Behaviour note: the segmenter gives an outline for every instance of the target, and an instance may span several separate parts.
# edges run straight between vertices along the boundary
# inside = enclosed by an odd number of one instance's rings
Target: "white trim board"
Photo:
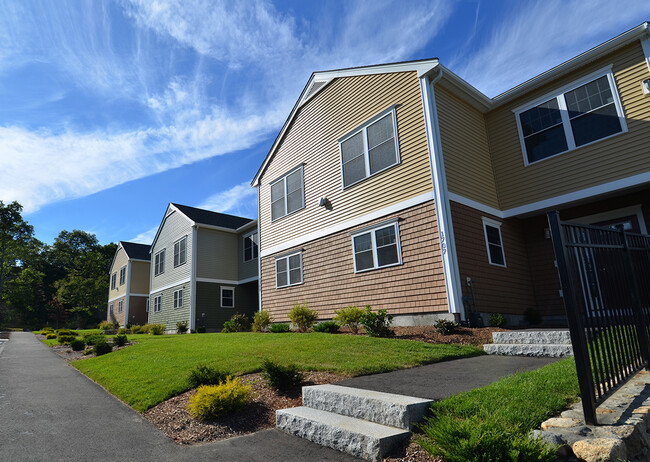
[[[214,283],[221,284],[238,285],[247,283],[255,281],[259,279],[257,276],[240,280],[231,280],[211,278],[197,277],[196,282]]]
[[[154,294],[156,294],[162,291],[187,283],[191,281],[191,278],[185,278],[185,279],[160,287],[158,287],[154,289],[152,288],[150,292],[150,296]]]
[[[149,294],[147,293],[129,293],[128,295],[131,297],[149,297]]]
[[[127,297],[127,294],[124,294],[120,295],[108,300],[108,303],[111,303],[119,299]]]
[[[328,227],[312,232],[278,245],[260,251],[260,258],[275,254],[303,244],[362,224],[389,214],[398,212],[417,205],[433,200],[433,192],[431,191],[397,203],[392,205]]]
[[[641,233],[647,234],[647,229],[646,227],[641,204],[635,205],[613,210],[609,210],[601,213],[571,219],[568,221],[585,224],[589,224],[606,221],[633,215],[637,217]]]

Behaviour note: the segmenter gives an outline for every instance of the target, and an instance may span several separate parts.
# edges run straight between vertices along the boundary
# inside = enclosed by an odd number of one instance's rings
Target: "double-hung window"
[[[126,278],[126,266],[125,266],[120,269],[120,276],[119,281],[120,286],[125,284]]]
[[[182,308],[183,304],[183,289],[180,289],[173,292],[173,299],[174,309]]]
[[[166,249],[164,249],[159,252],[155,254],[154,261],[154,275],[157,276],[165,272],[165,257]]]
[[[345,136],[339,140],[344,188],[399,163],[400,161],[398,140],[396,126],[396,117],[395,108],[391,107]]]
[[[235,304],[235,292],[234,287],[229,287],[221,286],[221,306],[227,308],[234,308]]]
[[[120,300],[118,303],[118,312],[121,313],[123,312],[123,302],[124,304],[123,300]]]
[[[182,265],[186,263],[187,251],[187,235],[174,243],[174,267]]]
[[[387,222],[357,231],[352,234],[355,272],[360,272],[368,270],[401,264],[401,254],[398,224],[397,225],[397,217],[390,222]]]
[[[501,223],[487,218],[482,218],[489,263],[493,265],[506,267],[505,257],[501,232]]]
[[[277,180],[271,183],[271,219],[275,220],[298,210],[304,208],[304,189],[303,166],[300,165]]]
[[[161,312],[162,299],[162,295],[157,295],[159,296],[154,297],[154,312]]]
[[[250,261],[258,257],[258,232],[253,232],[243,237],[243,247],[244,253],[243,258],[244,262]]]
[[[148,298],[146,298],[145,311],[147,313],[149,312],[150,306],[150,299]]]
[[[117,273],[113,273],[111,276],[111,290],[116,289],[117,283]]]
[[[275,262],[276,268],[276,287],[279,288],[299,284],[303,282],[302,261],[302,252],[299,251],[294,253],[286,255],[276,258]]]
[[[114,305],[112,302],[109,306],[110,314],[114,314]]]
[[[569,151],[627,130],[624,115],[611,69],[594,74],[577,84],[573,84],[555,95],[548,95],[535,103],[515,111],[525,163],[530,164],[555,155]]]

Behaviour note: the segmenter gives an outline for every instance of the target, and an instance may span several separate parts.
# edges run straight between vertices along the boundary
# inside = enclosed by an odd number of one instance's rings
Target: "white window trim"
[[[173,264],[174,268],[180,267],[181,266],[187,263],[187,240],[188,236],[186,235],[174,242],[174,249]],[[184,239],[185,241],[185,260],[182,262],[180,262],[180,244]],[[176,247],[178,244],[179,252],[179,262],[180,263],[176,264]]]
[[[124,306],[123,301],[124,300],[120,300],[118,303],[118,313],[122,313],[123,311]]]
[[[235,287],[231,286],[221,286],[220,289],[220,306],[223,308],[230,308],[234,309],[235,307]],[[223,298],[224,290],[231,290],[232,292],[232,306],[225,306],[223,302]]]
[[[110,314],[114,314],[114,304],[112,303],[110,303],[109,308]]]
[[[300,164],[287,172],[277,179],[273,181],[269,184],[269,196],[270,206],[271,222],[275,222],[285,217],[298,212],[306,208],[305,191],[304,164]],[[297,170],[301,170],[302,186],[302,206],[299,208],[291,212],[288,212],[288,199],[286,179],[289,175],[297,171]],[[271,190],[273,186],[280,181],[284,181],[284,196],[285,214],[279,217],[273,218],[272,205],[273,204],[272,199]]]
[[[111,274],[111,290],[113,290],[117,289],[117,272],[115,272]]]
[[[162,308],[162,295],[157,295],[159,296],[154,297],[154,313],[156,313],[161,312]]]
[[[148,313],[149,313],[150,307],[150,299],[148,296],[146,299],[145,312]]]
[[[381,223],[362,228],[351,233],[352,253],[355,273],[363,273],[401,265],[403,265],[401,249],[401,242],[398,221],[400,217],[395,217]],[[378,260],[376,240],[375,231],[389,227],[394,226],[396,239],[398,262],[378,267]],[[361,270],[358,270],[356,264],[356,258],[354,240],[355,237],[365,233],[370,233],[371,239],[371,248],[373,256],[373,267]]]
[[[164,260],[166,259],[166,247],[158,252],[154,255],[154,277],[156,277],[160,275],[165,273],[165,264]],[[159,264],[156,264],[156,258],[163,253],[165,255],[161,258],[159,258]],[[161,267],[162,265],[162,271],[158,272],[157,272],[159,267]]]
[[[499,222],[490,218],[482,217],[482,224],[486,248],[488,259],[489,264],[495,266],[506,268],[507,264],[505,253],[505,248],[503,238],[501,231],[502,222]],[[504,263],[500,264],[492,262],[489,245],[490,245],[488,241],[486,225],[497,229],[499,233],[502,254]]]
[[[246,262],[252,261],[257,259],[259,256],[260,249],[259,248],[259,235],[257,231],[258,230],[255,230],[250,232],[243,235],[242,238],[242,253],[243,261]],[[258,256],[247,260],[245,254],[245,250],[246,238],[247,238],[254,234],[258,234]]]
[[[183,307],[184,299],[184,288],[180,288],[180,289],[174,291],[173,294],[173,304],[174,304],[173,308],[175,309],[179,309]],[[177,302],[178,300],[179,304],[177,306]]]
[[[119,284],[120,286],[125,284],[126,282],[126,278],[127,268],[125,264],[120,270],[120,280]],[[122,278],[122,274],[124,274],[124,278]]]
[[[341,183],[342,189],[346,189],[361,182],[379,174],[401,163],[397,126],[396,113],[396,105],[391,106],[338,139],[339,149],[339,156],[341,172]],[[367,127],[390,113],[392,113],[396,158],[396,162],[372,174],[370,172],[370,166],[367,135]],[[365,168],[365,177],[347,185],[345,183],[343,173],[343,164],[342,143],[360,132],[363,132],[363,141]]]
[[[300,285],[304,283],[304,274],[303,263],[302,250],[286,253],[274,259],[274,270],[275,276],[276,288],[282,288]],[[290,276],[289,257],[299,255],[300,259],[301,280],[297,283],[291,284],[290,281]],[[287,259],[287,284],[280,286],[277,285],[277,260]]]
[[[625,116],[612,69],[612,65],[592,73],[580,79],[562,87],[535,100],[513,110],[516,121],[524,163],[526,167],[552,158],[608,139],[622,134],[628,132]],[[621,131],[605,137],[587,143],[580,146],[576,146],[572,131],[565,99],[564,94],[599,78],[607,76],[621,127]],[[529,162],[524,139],[520,118],[520,114],[526,111],[554,98],[557,99],[562,120],[562,124],[567,142],[567,149],[544,158],[533,162]]]

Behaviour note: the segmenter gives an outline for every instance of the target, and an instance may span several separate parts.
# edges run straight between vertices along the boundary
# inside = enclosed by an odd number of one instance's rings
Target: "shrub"
[[[502,315],[497,313],[495,314],[491,314],[489,317],[488,321],[490,325],[490,326],[497,327],[501,328],[505,326],[506,322],[506,318]]]
[[[191,370],[188,379],[189,386],[192,388],[196,388],[202,385],[217,385],[225,381],[228,376],[226,373],[218,369],[205,364],[199,364]]]
[[[318,316],[316,311],[310,309],[306,303],[301,304],[295,304],[288,314],[288,317],[294,325],[296,325],[300,332],[306,332],[316,321]]]
[[[49,333],[54,332],[54,329],[52,327],[48,326],[41,329],[41,334],[43,335],[47,335]]]
[[[278,363],[267,358],[262,362],[263,377],[265,380],[268,387],[276,389],[280,391],[285,391],[300,385],[303,379],[303,374],[300,372],[295,364],[290,364],[286,366],[283,366]]]
[[[387,313],[386,309],[381,309],[374,313],[371,310],[370,305],[366,305],[366,310],[360,320],[360,322],[364,327],[368,336],[375,337],[394,337],[394,330],[390,329],[390,325],[392,322],[393,316]]]
[[[458,326],[455,322],[448,320],[443,319],[439,319],[434,325],[435,331],[443,335],[448,335],[453,333]]]
[[[113,348],[111,344],[105,341],[101,342],[99,342],[95,344],[93,349],[93,353],[97,356],[103,355],[111,352]]]
[[[524,312],[524,320],[530,325],[537,325],[541,323],[542,321],[542,317],[540,313],[536,310],[532,308],[527,308]]]
[[[146,325],[141,326],[141,330],[140,333],[145,334],[149,334],[151,325],[151,324],[146,323],[148,324],[144,324]]]
[[[86,344],[87,345],[91,346],[97,344],[97,343],[106,342],[106,338],[104,334],[100,333],[92,333],[88,334],[84,334],[83,339]]]
[[[289,324],[283,323],[278,323],[276,324],[272,324],[269,329],[273,333],[286,333],[290,331],[290,327]]]
[[[114,337],[113,338],[113,346],[122,346],[126,345],[127,341],[128,341],[127,336],[122,334],[123,335],[117,335]]]
[[[206,331],[206,327],[204,326],[199,326],[199,328],[198,326],[196,330],[197,332],[198,333],[205,333]]]
[[[339,324],[334,321],[324,321],[314,326],[313,329],[314,332],[327,333],[333,334],[339,332]]]
[[[103,321],[99,324],[98,328],[105,331],[107,330],[111,330],[118,329],[119,327],[119,323],[115,322]]]
[[[117,334],[120,335],[126,335],[128,333],[128,329],[126,328],[120,328],[117,330]]]
[[[347,327],[355,334],[357,334],[361,318],[364,313],[363,309],[359,308],[355,305],[350,305],[350,306],[335,311],[336,316],[333,318],[341,325]]]
[[[130,328],[132,334],[141,334],[145,332],[142,332],[142,327],[139,325],[132,325]]]
[[[56,334],[60,336],[63,335],[67,336],[71,336],[75,337],[78,336],[78,333],[72,330],[68,329],[60,329],[56,331]]]
[[[263,332],[268,331],[270,326],[272,322],[269,312],[263,310],[255,313],[252,324],[252,332]]]
[[[187,332],[188,330],[188,322],[186,321],[180,321],[176,323],[176,328],[177,334],[183,334]]]
[[[149,333],[153,335],[162,335],[167,327],[163,324],[149,324]]]
[[[249,323],[247,316],[243,314],[234,313],[229,321],[224,322],[222,333],[226,333],[241,332],[247,330]]]
[[[203,385],[198,388],[196,394],[190,398],[188,409],[191,415],[195,418],[202,420],[212,420],[244,407],[248,403],[251,393],[251,387],[241,384],[238,378],[232,378],[228,377],[226,381],[218,385]]]
[[[53,333],[49,333],[47,334],[46,335],[46,339],[50,340],[51,339],[55,339],[57,338],[57,334]]]
[[[80,351],[84,350],[85,346],[85,344],[84,340],[75,338],[70,342],[70,346],[73,351]]]
[[[62,344],[68,344],[73,340],[75,340],[75,336],[73,335],[65,335],[59,334],[57,337],[59,343]]]

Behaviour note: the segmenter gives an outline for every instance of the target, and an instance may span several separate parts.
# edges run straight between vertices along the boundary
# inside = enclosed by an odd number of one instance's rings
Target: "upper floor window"
[[[536,102],[534,106],[528,106],[515,112],[526,165],[564,152],[569,151],[627,130],[623,112],[612,72],[608,70],[591,76],[579,83],[572,85],[557,95],[544,97],[542,102]]]
[[[489,263],[493,265],[505,267],[506,263],[501,232],[501,223],[487,218],[482,218]]]
[[[399,243],[399,231],[396,218],[391,224],[384,223],[352,233],[355,272],[359,272],[367,270],[390,266],[401,264],[401,251]]]
[[[126,280],[126,266],[125,266],[120,269],[120,274],[119,283],[120,285],[124,285]]]
[[[182,265],[186,263],[187,251],[187,236],[186,236],[175,242],[174,247],[174,267]]]
[[[243,246],[244,252],[243,259],[245,262],[258,258],[258,232],[253,232],[243,237]]]
[[[157,276],[165,272],[165,257],[166,249],[164,249],[159,252],[155,254],[154,261],[154,275]]]
[[[303,283],[302,262],[302,253],[301,251],[276,258],[275,262],[276,266],[276,287],[278,288]]]
[[[391,107],[353,131],[339,140],[344,188],[362,180],[400,162],[396,125],[396,117],[395,108]]]
[[[111,276],[111,289],[116,289],[117,283],[117,273],[113,273]]]
[[[274,220],[304,208],[304,191],[303,166],[301,165],[279,179],[271,183],[271,219]]]

